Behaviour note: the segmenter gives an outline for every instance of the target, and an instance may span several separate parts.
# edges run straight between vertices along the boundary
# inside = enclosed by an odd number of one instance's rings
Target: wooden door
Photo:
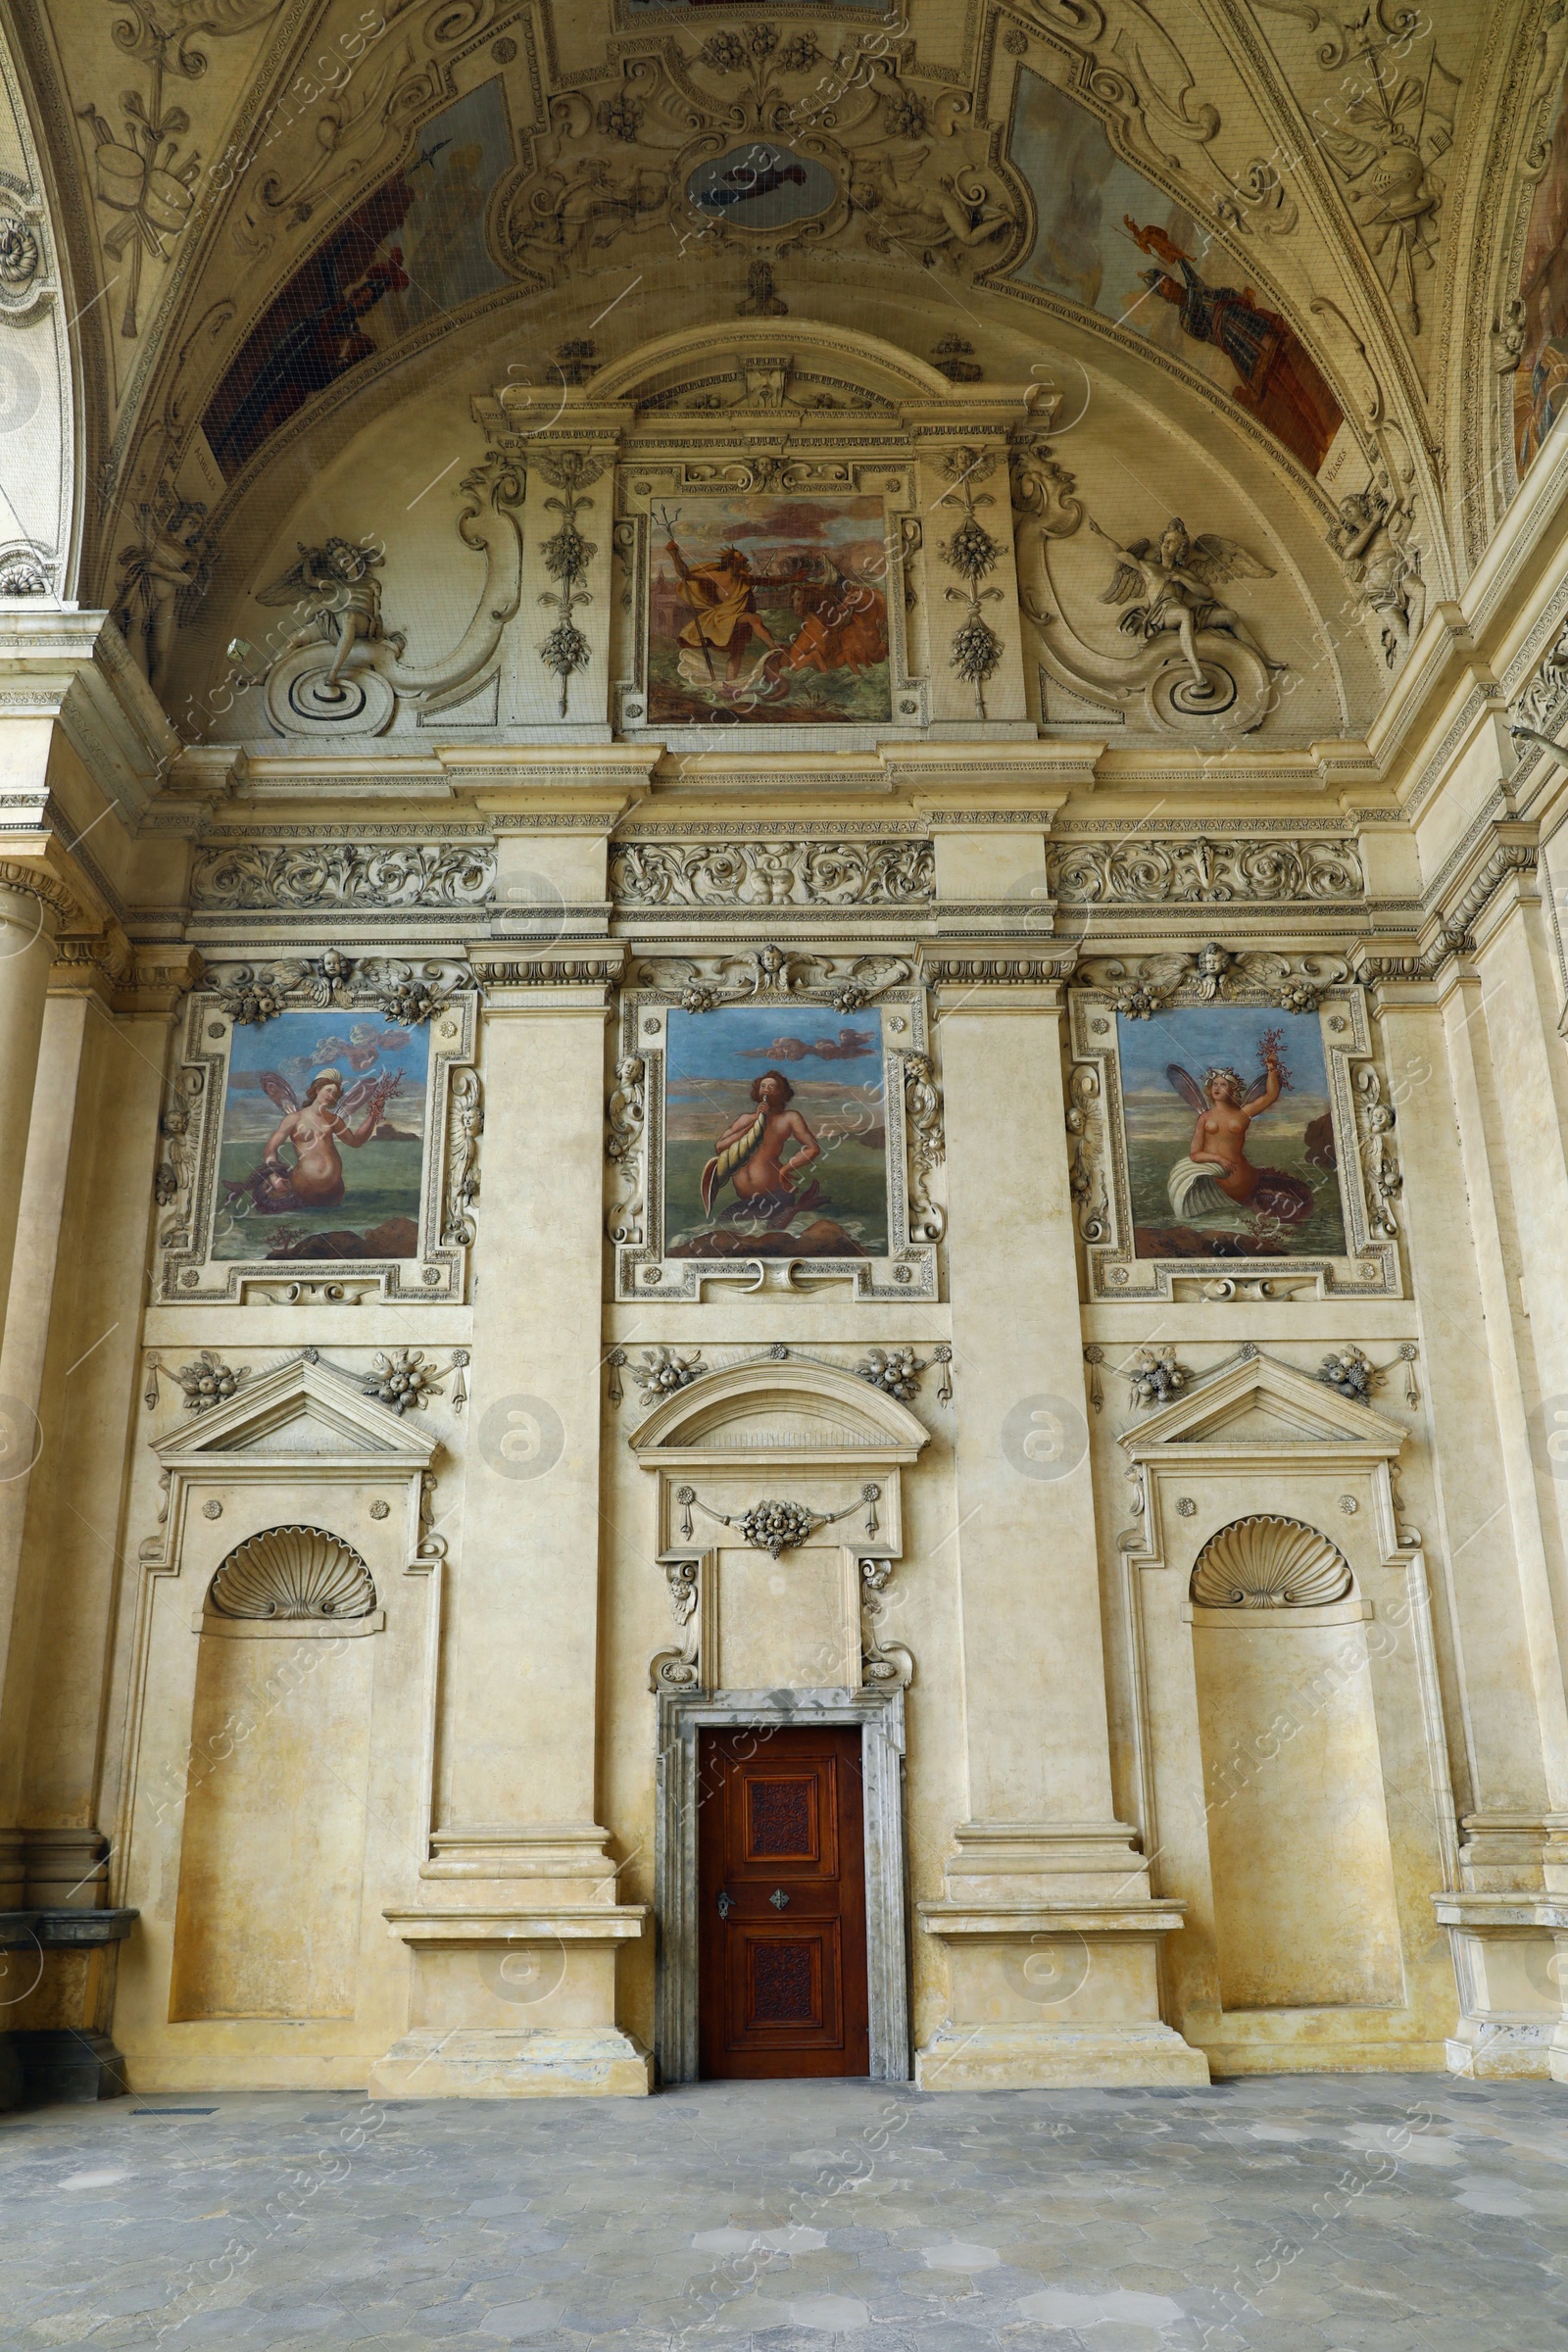
[[[863,1827],[860,1732],[853,1726],[702,1733],[699,1761],[699,2001],[701,2071],[705,2078],[864,2077],[869,2071]]]

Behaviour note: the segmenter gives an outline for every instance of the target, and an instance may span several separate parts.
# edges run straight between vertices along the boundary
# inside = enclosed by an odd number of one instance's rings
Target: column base
[[[1163,2023],[1115,2026],[945,2025],[916,2056],[916,2084],[926,2091],[1051,2087],[1083,2088],[1110,2085],[1206,2085],[1210,2080],[1207,2059]]]
[[[540,2027],[520,2030],[460,2029],[449,2031],[416,2030],[403,2036],[369,2072],[367,2088],[371,2099],[645,2096],[653,2089],[653,2059],[640,2042],[614,2028],[573,2030]]]
[[[1568,1898],[1538,1888],[1444,1890],[1432,1898],[1439,1923],[1449,1931],[1461,2014],[1457,2032],[1445,2044],[1446,2064],[1450,2072],[1482,2080],[1568,2080],[1568,2021],[1563,2000],[1568,1982]]]

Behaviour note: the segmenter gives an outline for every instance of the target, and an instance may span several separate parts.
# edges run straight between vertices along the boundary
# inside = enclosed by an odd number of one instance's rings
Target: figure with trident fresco
[[[710,682],[717,683],[713,648],[725,653],[725,683],[736,682],[755,637],[766,651],[777,650],[777,642],[758,610],[756,584],[747,555],[733,546],[722,548],[711,561],[692,565],[686,562],[672,534],[676,517],[662,516],[669,536],[664,546],[679,577],[683,599],[691,608],[692,617],[678,633],[678,644],[689,651],[701,651]]]

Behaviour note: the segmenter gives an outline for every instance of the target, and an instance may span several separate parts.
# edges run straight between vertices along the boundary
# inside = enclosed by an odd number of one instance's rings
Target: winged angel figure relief
[[[1213,697],[1214,691],[1195,642],[1200,631],[1218,631],[1232,636],[1271,671],[1287,665],[1270,662],[1244,620],[1218,595],[1219,588],[1232,577],[1272,578],[1272,570],[1232,540],[1210,532],[1192,537],[1180,518],[1172,518],[1157,541],[1143,538],[1124,546],[1111,540],[1090,517],[1090,528],[1108,545],[1119,560],[1110,586],[1102,594],[1102,603],[1127,606],[1118,625],[1129,634],[1151,642],[1174,634],[1192,677],[1192,704]]]

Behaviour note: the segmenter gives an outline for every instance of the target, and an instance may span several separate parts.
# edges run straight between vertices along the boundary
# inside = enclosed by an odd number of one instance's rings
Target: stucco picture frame
[[[847,1279],[857,1298],[934,1300],[938,1295],[936,1250],[946,1219],[931,1183],[943,1155],[940,1091],[930,1058],[925,993],[911,959],[882,953],[839,958],[800,956],[769,948],[709,958],[662,956],[640,963],[621,998],[614,1079],[609,1102],[607,1153],[616,1172],[606,1229],[615,1250],[615,1294],[618,1299],[700,1299],[705,1283],[741,1280],[754,1290],[767,1283],[770,1262],[784,1286]],[[765,1013],[788,1040],[791,1022],[820,1038],[835,1024],[874,1041],[880,1057],[886,1220],[875,1219],[874,1253],[826,1254],[820,1237],[797,1252],[789,1234],[759,1231],[757,1249],[727,1242],[723,1254],[707,1254],[679,1230],[665,1187],[671,1125],[671,1023],[717,1020],[736,1010]]]
[[[1396,1204],[1400,1188],[1394,1139],[1395,1107],[1378,1067],[1365,991],[1345,977],[1326,976],[1323,959],[1204,952],[1144,960],[1157,971],[1130,959],[1100,958],[1083,967],[1089,984],[1071,990],[1068,1138],[1071,1194],[1090,1299],[1166,1300],[1192,1297],[1402,1297]],[[1182,1255],[1177,1236],[1187,1228],[1177,1216],[1156,1240],[1139,1214],[1149,1176],[1135,1167],[1122,1042],[1130,1033],[1141,1050],[1143,1023],[1161,1023],[1177,1069],[1201,1040],[1203,1012],[1216,1015],[1214,1058],[1223,1062],[1234,1042],[1237,1013],[1250,1013],[1261,1043],[1314,1023],[1325,1091],[1319,1116],[1296,1176],[1264,1168],[1282,1190],[1282,1200],[1217,1220],[1206,1248]],[[1314,1174],[1329,1202],[1294,1232],[1285,1189]],[[1273,1155],[1264,1124],[1250,1152],[1254,1170]],[[1195,1109],[1172,1093],[1173,1113],[1191,1124]],[[1257,1226],[1257,1247],[1248,1248],[1248,1225]]]
[[[326,959],[276,965],[261,980],[251,972],[194,991],[184,1010],[163,1123],[164,1144],[158,1170],[158,1302],[168,1304],[382,1300],[455,1302],[465,1298],[477,1195],[477,1141],[482,1121],[479,1076],[474,1066],[478,993],[469,974],[456,967],[420,965],[424,979],[400,993],[376,959],[328,973]],[[352,1190],[344,1189],[340,1235],[315,1235],[297,1228],[333,1222],[332,1211],[306,1220],[282,1211],[234,1217],[234,1171],[224,1163],[225,1115],[233,1102],[237,1051],[247,1069],[265,1059],[250,1042],[277,1022],[279,1054],[301,1042],[286,1015],[312,1014],[325,1027],[368,1036],[360,1054],[374,1053],[370,1032],[411,1041],[395,1058],[409,1058],[425,1082],[418,1116],[390,1140],[406,1171],[409,1214],[396,1219],[405,1250],[377,1249],[377,1230],[367,1218],[364,1254],[337,1254],[355,1229]],[[285,1123],[289,1091],[268,1090]],[[254,1254],[235,1243],[255,1229]],[[275,1156],[283,1163],[298,1157],[287,1143]],[[381,1218],[381,1241],[388,1241],[393,1220]]]

